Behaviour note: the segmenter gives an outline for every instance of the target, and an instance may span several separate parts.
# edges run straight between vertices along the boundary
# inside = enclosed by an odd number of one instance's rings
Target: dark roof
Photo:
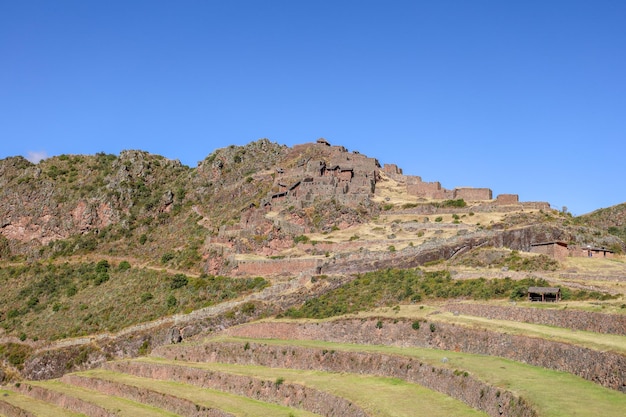
[[[568,244],[562,241],[549,241],[547,242],[531,243],[530,247],[535,246],[556,245],[567,247],[568,245]]]
[[[597,251],[613,253],[613,251],[609,249],[605,248],[601,248],[588,246],[583,246],[582,249],[585,250]]]
[[[529,287],[528,291],[529,293],[542,294],[557,294],[560,292],[560,288],[556,287]]]

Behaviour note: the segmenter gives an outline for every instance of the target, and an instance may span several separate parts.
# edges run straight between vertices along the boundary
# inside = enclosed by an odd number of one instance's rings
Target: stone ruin
[[[468,202],[490,202],[498,206],[519,205],[526,207],[533,208],[550,209],[549,203],[520,203],[518,194],[499,194],[494,201],[492,189],[487,188],[459,187],[451,190],[443,188],[440,182],[436,181],[432,182],[424,182],[420,176],[404,175],[402,169],[394,164],[384,164],[382,170],[387,176],[402,184],[405,184],[407,193],[412,196],[420,198],[440,200],[449,200],[462,199]]]
[[[376,159],[367,157],[356,152],[350,152],[342,146],[332,146],[324,139],[319,139],[316,143],[299,145],[294,146],[294,152],[300,153],[302,157],[291,167],[277,167],[271,194],[261,203],[265,208],[270,210],[276,207],[292,206],[302,208],[310,205],[318,198],[326,199],[333,198],[342,204],[354,206],[374,195],[376,183],[379,178],[380,165]]]
[[[355,151],[350,153],[344,146],[333,146],[326,139],[320,138],[316,142],[293,146],[293,153],[301,157],[293,166],[276,168],[272,191],[262,202],[262,206],[267,210],[281,209],[287,206],[302,208],[309,206],[318,198],[325,199],[333,198],[342,204],[354,206],[374,196],[376,185],[382,173],[404,185],[408,194],[420,198],[439,200],[449,200],[462,199],[468,202],[486,202],[500,206],[521,206],[531,208],[550,209],[549,203],[520,203],[518,194],[500,194],[494,200],[492,190],[488,188],[462,187],[447,189],[441,186],[440,182],[424,182],[420,176],[404,175],[402,169],[394,164],[386,164],[382,167],[376,159],[365,156]]]

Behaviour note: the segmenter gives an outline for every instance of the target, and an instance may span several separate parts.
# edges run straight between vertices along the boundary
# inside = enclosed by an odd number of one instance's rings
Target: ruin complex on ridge
[[[311,205],[316,198],[333,198],[340,203],[352,206],[374,196],[377,182],[385,175],[406,186],[407,194],[421,199],[444,200],[462,199],[468,202],[488,202],[498,205],[530,205],[534,208],[542,208],[549,209],[549,203],[520,203],[518,194],[499,194],[494,201],[492,190],[488,188],[461,187],[450,190],[442,187],[440,182],[423,182],[420,176],[404,175],[401,168],[394,164],[385,164],[382,168],[377,159],[365,156],[356,151],[350,152],[343,146],[334,146],[321,137],[317,142],[293,146],[293,152],[302,155],[293,166],[279,167],[276,171],[272,191],[261,204],[267,209],[272,210],[286,205],[301,208]]]

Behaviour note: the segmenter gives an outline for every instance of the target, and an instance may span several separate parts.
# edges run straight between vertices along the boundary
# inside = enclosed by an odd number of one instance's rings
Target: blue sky
[[[265,138],[289,146],[321,138],[404,168],[405,174],[420,175],[424,181],[440,181],[445,188],[468,186],[492,188],[494,194],[517,193],[522,201],[545,201],[578,215],[626,201],[624,181],[624,140],[626,136],[626,2],[617,0],[435,1],[259,1],[70,1],[0,0],[0,158],[17,155],[35,157],[142,149],[194,166],[215,149]]]

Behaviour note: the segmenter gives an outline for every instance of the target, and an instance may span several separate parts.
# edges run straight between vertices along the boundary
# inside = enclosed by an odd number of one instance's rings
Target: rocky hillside
[[[551,209],[548,202],[520,202],[514,193],[492,197],[490,189],[442,189],[439,183],[425,183],[419,177],[403,175],[400,168],[322,140],[289,148],[264,139],[245,145],[215,150],[194,168],[143,151],[125,151],[118,155],[61,155],[33,164],[18,156],[0,161],[0,350],[0,386],[0,415],[45,415],[53,402],[53,415],[134,415],[146,405],[184,415],[385,415],[383,403],[401,404],[406,383],[428,387],[433,405],[423,410],[443,407],[451,398],[460,403],[446,415],[549,415],[545,390],[526,386],[525,379],[537,379],[547,369],[574,374],[587,380],[581,389],[569,380],[553,385],[581,399],[602,385],[606,411],[616,404],[612,393],[626,390],[623,350],[626,270],[622,257],[626,204],[577,217]],[[528,286],[558,287],[569,304],[546,311],[526,301]],[[199,390],[192,395],[171,391],[173,381],[200,377],[221,395],[212,403]],[[365,392],[385,392],[379,404],[330,384],[339,372]],[[534,365],[542,369],[527,372],[521,364],[484,366],[485,355]],[[402,351],[403,359],[365,345],[387,344],[421,349]],[[389,379],[374,388],[352,372]],[[247,366],[252,363],[281,368],[251,375]],[[194,370],[193,360],[213,362],[220,357],[215,369]],[[285,340],[273,349],[262,341],[265,336]],[[239,411],[230,410],[227,395],[237,395]],[[507,367],[515,371],[510,375],[480,374]],[[152,352],[156,356],[146,362],[128,361]],[[411,415],[417,404],[406,404],[406,415]],[[224,368],[226,362],[244,367],[238,370]],[[335,374],[307,375],[303,369]],[[243,391],[232,388],[244,384],[251,388]],[[60,381],[34,382],[62,376]],[[97,368],[93,373],[67,374]],[[247,322],[251,327],[230,330]],[[572,407],[567,398],[559,407]]]

